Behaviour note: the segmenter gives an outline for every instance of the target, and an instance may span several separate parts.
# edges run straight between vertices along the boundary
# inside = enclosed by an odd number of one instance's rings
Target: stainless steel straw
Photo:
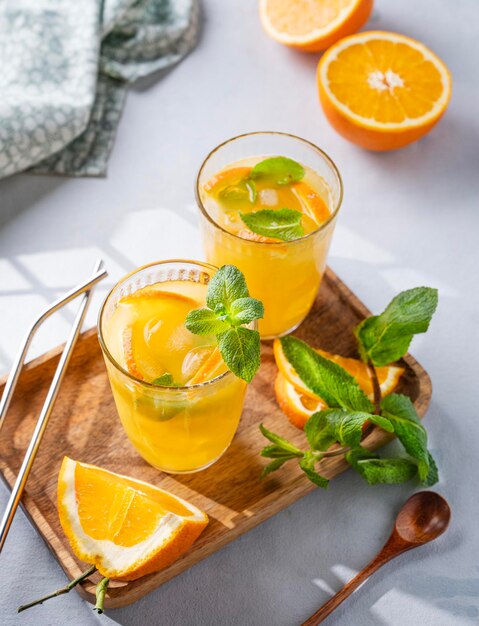
[[[0,524],[0,553],[3,547],[28,478],[32,466],[59,391],[60,386],[82,326],[89,302],[92,287],[106,276],[107,272],[102,267],[102,262],[100,258],[95,265],[94,272],[91,278],[72,290],[56,301],[35,321],[26,337],[15,361],[5,387],[0,406],[0,430],[3,423],[29,347],[34,334],[42,322],[54,312],[82,293],[84,294],[72,328],[59,362],[37,423],[13,488],[2,520]]]

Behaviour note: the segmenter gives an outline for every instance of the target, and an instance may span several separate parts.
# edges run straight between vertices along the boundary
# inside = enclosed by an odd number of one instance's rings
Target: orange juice
[[[207,261],[215,265],[234,264],[244,273],[252,296],[262,300],[265,310],[264,319],[258,323],[262,338],[266,339],[287,334],[300,324],[311,308],[325,270],[327,255],[342,195],[341,181],[335,166],[324,153],[304,140],[279,133],[254,133],[228,141],[211,153],[200,170],[197,183],[197,197],[202,215],[201,225]],[[263,209],[276,210],[283,208],[292,209],[301,213],[302,236],[292,241],[284,241],[252,232],[240,217]],[[254,188],[250,187],[249,178],[252,168],[270,156],[266,152],[270,138],[273,138],[273,148],[278,147],[276,154],[295,159],[304,167],[304,175],[300,180],[285,184],[277,184],[266,178],[254,180]],[[238,157],[246,153],[244,158],[229,161],[229,155]],[[247,151],[262,150],[257,156]],[[300,144],[300,152],[294,149]]]
[[[184,322],[188,312],[204,306],[209,279],[216,270],[210,266],[183,262],[166,262],[146,267],[130,275],[115,287],[104,305],[100,320],[100,338],[115,401],[122,424],[129,438],[139,453],[151,464],[164,471],[175,473],[196,471],[210,465],[226,450],[236,431],[242,411],[246,384],[230,372],[218,352],[215,335],[194,335],[186,329]]]

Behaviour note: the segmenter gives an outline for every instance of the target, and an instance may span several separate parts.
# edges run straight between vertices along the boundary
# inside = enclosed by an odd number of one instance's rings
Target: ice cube
[[[197,346],[189,351],[184,358],[182,366],[182,375],[185,380],[190,380],[198,371],[214,350],[214,346]]]

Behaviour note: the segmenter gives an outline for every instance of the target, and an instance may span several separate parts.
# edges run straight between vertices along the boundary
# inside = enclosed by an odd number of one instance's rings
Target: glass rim
[[[97,336],[103,353],[114,367],[121,373],[134,382],[143,386],[148,389],[163,392],[179,392],[183,393],[188,391],[207,387],[230,376],[235,376],[233,372],[229,369],[218,376],[209,380],[191,385],[177,386],[155,385],[147,381],[142,380],[136,377],[127,370],[121,366],[111,353],[107,346],[103,336],[102,325],[102,317],[104,313],[107,302],[115,290],[129,278],[134,275],[145,269],[157,266],[174,263],[181,263],[199,266],[216,271],[220,268],[206,262],[187,259],[166,259],[168,260],[157,261],[145,264],[133,270],[121,278],[110,290],[106,296],[99,310],[97,325]],[[257,323],[254,324],[256,329]]]
[[[198,171],[195,181],[195,196],[198,207],[202,215],[214,226],[223,232],[232,237],[253,245],[288,245],[288,246],[302,242],[324,230],[336,217],[342,204],[344,188],[341,175],[336,165],[329,155],[320,148],[308,140],[293,134],[279,131],[254,131],[235,136],[224,141],[211,150],[204,159]],[[333,211],[328,219],[312,232],[291,241],[278,241],[264,242],[245,239],[234,233],[228,231],[213,220],[203,204],[199,191],[200,183],[200,178],[206,164],[211,157],[223,147],[237,140],[256,135],[276,135],[293,139],[298,141],[306,145],[311,148],[326,161],[339,183],[339,195]]]

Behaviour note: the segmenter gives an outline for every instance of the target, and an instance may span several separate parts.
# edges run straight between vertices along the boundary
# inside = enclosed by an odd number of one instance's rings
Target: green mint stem
[[[368,369],[371,376],[372,384],[373,384],[374,402],[375,408],[374,412],[377,416],[381,414],[381,410],[382,394],[375,366],[369,361],[367,364]]]
[[[48,600],[55,597],[68,593],[72,589],[78,584],[87,578],[96,571],[96,566],[93,565],[81,574],[76,578],[63,587],[50,594],[40,598],[27,604],[23,605],[18,608],[18,613],[28,609],[34,606],[39,605]]]
[[[101,615],[104,611],[104,601],[106,593],[109,584],[110,578],[105,577],[98,582],[96,589],[96,603],[94,609]]]

